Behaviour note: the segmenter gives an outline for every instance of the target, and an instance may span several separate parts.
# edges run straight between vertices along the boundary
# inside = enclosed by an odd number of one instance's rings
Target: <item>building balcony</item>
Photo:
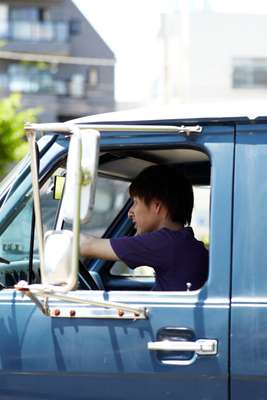
[[[65,22],[56,22],[48,21],[44,22],[18,21],[0,21],[0,39],[5,39],[13,41],[28,41],[32,42],[36,41],[41,42],[39,41],[49,42],[56,41],[62,43],[69,41],[69,24]]]
[[[5,98],[12,92],[18,92],[22,94],[22,101],[23,107],[29,108],[34,107],[40,108],[41,112],[38,116],[39,122],[45,122],[64,121],[83,116],[108,112],[115,110],[114,96],[112,88],[101,88],[93,90],[88,89],[86,84],[81,87],[73,86],[70,81],[60,80],[55,77],[46,76],[29,79],[22,79],[22,77],[10,78],[4,74],[0,74],[0,98]]]
[[[59,79],[54,75],[48,71],[44,71],[36,72],[30,75],[26,74],[18,74],[16,69],[13,74],[0,74],[0,92],[19,92],[23,94],[27,94],[50,95],[59,97],[61,102],[68,101],[65,99],[73,99],[74,103],[79,100],[86,103],[87,101],[99,104],[107,102],[108,103],[113,103],[114,99],[113,87],[110,85],[106,85],[107,87],[99,85],[99,89],[88,89],[88,84],[83,80],[73,79],[65,80]]]
[[[4,43],[3,49],[10,51],[52,54],[60,54],[65,55],[69,54],[69,41],[70,37],[69,30],[69,23],[65,22],[54,22],[50,21],[42,22],[18,21],[0,21],[0,40],[5,42]]]

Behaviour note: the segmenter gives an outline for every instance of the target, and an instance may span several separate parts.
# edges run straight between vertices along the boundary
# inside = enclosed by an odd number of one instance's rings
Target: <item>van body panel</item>
[[[0,291],[0,320],[2,336],[0,347],[0,366],[1,392],[4,398],[15,399],[23,392],[27,399],[55,398],[60,399],[78,399],[93,398],[99,400],[115,399],[120,400],[146,397],[161,400],[191,398],[229,400],[229,362],[231,263],[232,217],[234,158],[234,126],[230,124],[206,124],[201,134],[192,136],[151,133],[125,135],[103,132],[101,136],[101,151],[139,151],[146,149],[169,149],[181,147],[199,150],[207,154],[211,162],[210,251],[209,279],[199,291],[191,292],[108,291],[78,291],[74,294],[89,300],[108,300],[146,308],[148,317],[142,320],[99,317],[95,318],[53,318],[42,315],[33,303],[13,290]],[[180,341],[217,340],[218,350],[216,355],[196,355],[195,353],[150,351],[147,343],[166,339]],[[66,156],[67,138],[62,146],[56,141],[49,151],[49,157],[44,154],[40,164],[40,176],[45,177]],[[30,187],[27,183],[21,196],[12,202],[5,204],[4,223],[12,218],[12,213]],[[60,309],[66,306],[65,301],[58,301],[54,304]],[[2,222],[0,215],[0,231]]]
[[[266,211],[267,197],[266,171],[267,153],[267,125],[262,123],[257,125],[241,125],[237,127],[235,166],[235,172],[233,236],[233,278],[231,324],[231,375],[232,399],[251,398],[249,394],[253,394],[253,399],[258,400],[266,397],[267,389],[267,284],[266,272],[267,258],[267,247],[266,243],[267,231],[267,215]]]

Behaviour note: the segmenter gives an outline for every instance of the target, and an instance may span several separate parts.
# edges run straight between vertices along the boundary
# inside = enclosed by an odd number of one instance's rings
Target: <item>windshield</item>
[[[4,178],[0,183],[0,207],[2,207],[4,202],[6,202],[10,196],[14,191],[14,190],[21,182],[25,177],[27,175],[28,171],[27,167],[30,168],[30,157],[29,152]],[[42,137],[38,141],[38,146],[40,153],[47,151],[48,149],[53,143],[55,141],[56,135],[50,134],[52,135],[46,135]],[[15,187],[14,185],[15,182]]]
[[[0,183],[0,205],[2,206],[5,199],[7,199],[9,193],[12,188],[12,182],[15,182],[17,177],[21,174],[22,170],[28,165],[30,161],[30,157],[28,153],[12,170],[8,173]]]

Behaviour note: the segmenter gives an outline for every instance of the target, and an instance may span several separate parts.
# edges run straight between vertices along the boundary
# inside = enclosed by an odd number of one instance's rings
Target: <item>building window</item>
[[[62,80],[58,80],[54,81],[54,87],[56,95],[63,96],[67,96],[68,94],[68,85],[66,81]]]
[[[30,21],[28,22],[40,21],[40,14],[41,9],[34,7],[25,6],[23,7],[16,7],[10,8],[10,20],[13,21]]]
[[[75,19],[71,20],[69,25],[70,35],[77,35],[81,33],[81,22],[78,20],[73,20]]]
[[[76,98],[82,97],[84,96],[84,92],[85,80],[83,75],[81,74],[73,74],[69,85],[69,91],[71,96],[74,97],[78,97]]]
[[[233,79],[232,84],[233,88],[250,88],[254,89],[267,88],[267,59],[263,58],[252,58],[248,59],[238,59],[234,60],[233,67]]]
[[[47,66],[41,66],[29,64],[11,64],[8,69],[8,82],[10,91],[17,91],[27,93],[42,93],[49,94],[53,93],[53,74],[51,69]]]
[[[1,22],[0,27],[0,37],[3,38],[7,37],[8,33],[8,6],[5,4],[1,4],[0,2],[0,18]]]
[[[96,87],[98,85],[99,77],[98,71],[97,68],[90,68],[88,78],[90,88],[91,87]]]
[[[69,23],[62,21],[51,21],[49,11],[45,9],[36,7],[15,7],[10,9],[9,14],[9,25],[4,25],[4,28],[0,28],[0,38],[5,38],[6,37],[13,40],[40,41],[53,41],[66,42],[69,37]]]

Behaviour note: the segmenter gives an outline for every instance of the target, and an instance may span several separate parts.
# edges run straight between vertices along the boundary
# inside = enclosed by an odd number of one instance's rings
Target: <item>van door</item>
[[[121,313],[101,307],[85,306],[83,317],[74,319],[75,305],[60,301],[54,301],[50,304],[60,312],[53,318],[42,315],[30,300],[23,298],[13,290],[0,291],[0,310],[1,338],[0,342],[1,390],[3,397],[14,400],[24,395],[28,399],[76,399],[119,400],[143,398],[158,400],[194,398],[228,400],[228,378],[230,273],[233,164],[233,126],[220,124],[216,126],[205,126],[201,134],[191,136],[154,133],[132,136],[119,134],[115,140],[109,135],[102,134],[101,139],[102,150],[109,149],[145,148],[149,146],[167,148],[184,145],[205,151],[209,155],[212,167],[211,176],[210,254],[209,277],[205,285],[199,290],[191,292],[78,291],[74,294],[88,300],[121,302],[136,307],[146,307],[148,316],[144,319],[123,318]],[[167,341],[180,346],[179,350],[165,346]],[[61,318],[62,309],[66,313],[72,313],[72,317]]]
[[[266,277],[267,255],[266,239],[267,235],[267,215],[266,211],[267,193],[266,167],[267,163],[267,124],[260,121],[254,124],[238,125],[237,130],[235,167],[234,212],[233,241],[233,281],[231,315],[231,395],[232,400],[252,398],[256,400],[266,398],[267,388],[267,298],[267,281]]]

